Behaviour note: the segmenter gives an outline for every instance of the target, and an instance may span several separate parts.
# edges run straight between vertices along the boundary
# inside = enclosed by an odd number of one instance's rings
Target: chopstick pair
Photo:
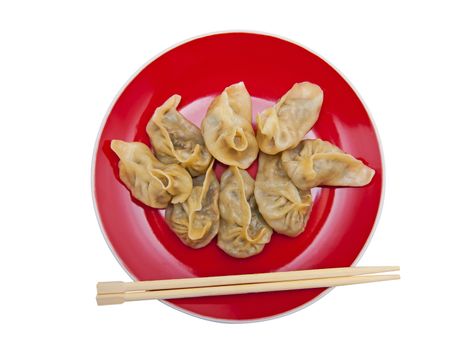
[[[372,274],[395,271],[399,271],[399,266],[383,266],[379,267],[358,267],[336,268],[282,272],[207,277],[133,282],[98,282],[97,287],[97,305],[106,305],[119,304],[129,301],[160,299],[169,299],[210,296],[267,292],[330,287],[393,280],[401,278],[398,274],[382,275],[370,275]]]

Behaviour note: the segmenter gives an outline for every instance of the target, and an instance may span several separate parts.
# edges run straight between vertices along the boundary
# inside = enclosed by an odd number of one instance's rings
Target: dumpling
[[[220,217],[220,225],[218,237],[218,246],[229,255],[238,258],[246,258],[260,253],[264,247],[270,240],[273,231],[260,214],[257,207],[254,195],[254,181],[247,171],[238,168],[234,166],[230,166],[221,176],[219,201]]]
[[[316,140],[303,140],[296,148],[282,152],[282,164],[287,173],[295,185],[301,189],[308,189],[318,186],[365,186],[370,182],[374,175],[375,171],[350,155],[330,143],[317,138]]]
[[[297,145],[318,119],[323,100],[323,92],[319,86],[308,82],[295,83],[292,88],[273,106],[265,110],[257,115],[257,139],[260,150],[268,154],[276,154]]]
[[[186,170],[177,164],[167,165],[161,163],[156,159],[151,151],[145,144],[138,142],[126,142],[114,139],[111,143],[112,150],[117,154],[120,159],[119,164],[119,175],[121,180],[131,192],[134,197],[143,203],[154,208],[166,208],[169,202],[176,203],[183,202],[190,196],[192,188],[192,178]]]
[[[228,87],[218,96],[213,101],[209,107],[205,117],[202,122],[201,127],[205,143],[209,151],[216,159],[225,164],[230,165],[237,166],[242,169],[248,168],[258,156],[258,146],[252,125],[251,104],[251,99],[249,94],[246,89],[244,84],[241,82]]]
[[[262,152],[259,157],[259,163],[254,192],[255,198],[260,212],[265,220],[276,232],[293,237],[304,231],[311,210],[312,202],[312,198],[310,190],[300,190],[294,185],[282,167],[280,155],[268,155]]]
[[[166,164],[179,164],[189,171],[192,176],[197,176],[205,173],[212,159],[211,155],[206,148],[201,132],[198,127],[191,123],[181,114],[176,109],[181,100],[181,96],[177,95],[173,95],[161,106],[156,109],[154,114],[147,125],[146,131],[150,138],[153,150],[158,160]]]
[[[168,206],[165,213],[165,218],[171,228],[177,235],[183,243],[193,248],[200,248],[208,244],[217,233],[219,228],[219,209],[218,205],[219,189],[219,184],[212,167],[212,162],[205,174],[197,177],[193,178],[193,186],[191,194],[185,202]]]

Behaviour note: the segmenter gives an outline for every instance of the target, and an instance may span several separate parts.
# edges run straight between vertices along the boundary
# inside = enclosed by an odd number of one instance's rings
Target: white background
[[[256,1],[175,1],[91,2],[10,1],[0,4],[0,181],[0,264],[1,268],[0,309],[0,349],[41,348],[158,348],[167,349],[177,347],[220,349],[270,348],[274,349],[319,348],[394,349],[418,347],[473,348],[473,296],[472,277],[474,241],[473,213],[474,26],[473,11],[466,2],[395,2],[390,6],[368,1],[273,1],[271,5]],[[356,88],[371,111],[382,140],[387,174],[384,208],[377,230],[359,265],[401,264],[402,281],[338,288],[310,307],[283,318],[252,324],[220,324],[192,317],[153,301],[98,308],[95,304],[95,283],[100,280],[129,280],[104,242],[93,209],[90,186],[90,166],[96,135],[110,103],[129,77],[151,57],[180,41],[209,32],[235,29],[256,30],[282,35],[316,51],[341,71]]]

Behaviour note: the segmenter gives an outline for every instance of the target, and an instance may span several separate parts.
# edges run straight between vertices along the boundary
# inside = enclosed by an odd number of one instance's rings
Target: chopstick
[[[97,305],[104,305],[119,304],[130,301],[157,299],[170,299],[252,293],[331,287],[374,282],[399,279],[400,275],[388,275],[360,276],[361,275],[399,270],[399,266],[388,266],[386,267],[358,267],[309,270],[242,275],[221,276],[200,278],[177,279],[157,281],[123,282],[101,282],[97,284]]]
[[[217,286],[177,289],[150,291],[144,291],[123,293],[99,294],[96,299],[98,305],[105,305],[120,304],[129,301],[149,300],[158,299],[170,299],[211,296],[228,295],[277,291],[282,291],[329,287],[366,283],[399,279],[400,275],[377,275],[373,276],[361,276],[339,277],[315,279],[290,281],[246,284]]]
[[[195,278],[173,279],[150,281],[124,282],[115,281],[113,282],[99,282],[97,285],[97,294],[122,293],[127,292],[149,290],[161,290],[200,287],[241,284],[271,282],[336,277],[344,277],[395,271],[399,271],[399,266],[377,266],[375,267],[356,267],[334,268],[278,272],[252,274],[236,275],[219,276]]]

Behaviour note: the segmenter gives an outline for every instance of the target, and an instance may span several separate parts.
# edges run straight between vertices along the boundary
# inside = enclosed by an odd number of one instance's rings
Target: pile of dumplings
[[[145,129],[151,141],[151,149],[143,143],[113,140],[110,147],[119,157],[119,176],[134,197],[144,204],[153,208],[166,209],[165,218],[171,229],[184,244],[193,248],[205,247],[217,234],[217,244],[225,253],[237,258],[246,258],[260,253],[271,238],[273,232],[294,237],[304,231],[312,206],[311,188],[319,186],[364,186],[370,182],[374,174],[374,170],[330,143],[319,139],[302,139],[317,121],[323,100],[323,92],[319,86],[308,82],[297,83],[273,106],[257,114],[257,132],[252,126],[251,97],[242,82],[228,87],[211,102],[200,129],[184,117],[177,109],[181,99],[180,95],[173,95],[161,106],[157,108]],[[218,181],[213,169],[215,160],[229,166]],[[246,170],[258,157],[258,171],[255,181]]]

